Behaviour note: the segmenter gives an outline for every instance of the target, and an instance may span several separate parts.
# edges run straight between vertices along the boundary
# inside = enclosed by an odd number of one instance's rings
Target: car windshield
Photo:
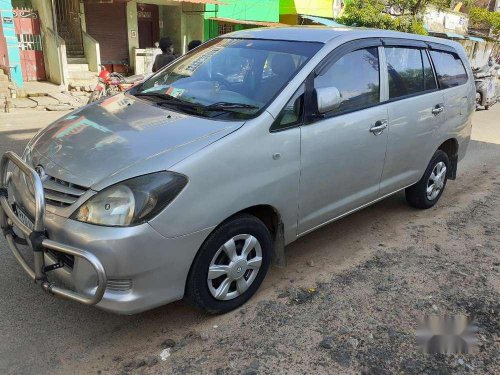
[[[145,81],[133,95],[153,101],[159,105],[199,116],[232,119],[248,119],[258,115],[317,51],[322,47],[322,43],[276,41],[272,40],[218,38],[196,49]]]

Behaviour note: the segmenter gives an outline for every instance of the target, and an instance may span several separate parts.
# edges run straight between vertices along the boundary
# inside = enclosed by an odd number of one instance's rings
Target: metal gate
[[[57,26],[59,35],[65,40],[67,55],[69,57],[83,57],[84,55],[82,31],[80,12],[80,0],[56,0],[55,2],[57,19]]]
[[[17,35],[20,54],[21,65],[24,81],[46,80],[42,45],[42,41],[40,29],[40,21],[37,12],[32,9],[24,9],[14,8],[13,11],[16,35]]]

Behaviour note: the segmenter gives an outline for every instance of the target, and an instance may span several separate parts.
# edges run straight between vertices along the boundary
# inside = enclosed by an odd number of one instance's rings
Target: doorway
[[[30,81],[45,80],[46,78],[42,45],[42,41],[40,25],[40,19],[38,13],[32,9],[25,8],[21,9],[15,8],[13,10],[15,29],[18,41],[21,63],[21,67],[24,81]]]
[[[159,41],[159,9],[157,5],[143,4],[138,4],[137,7],[138,27],[139,45],[139,49],[149,48],[153,48],[155,42]]]
[[[84,55],[82,36],[80,13],[80,7],[79,0],[56,0],[55,4],[56,8],[58,34],[65,40],[67,55],[69,57],[83,57]]]

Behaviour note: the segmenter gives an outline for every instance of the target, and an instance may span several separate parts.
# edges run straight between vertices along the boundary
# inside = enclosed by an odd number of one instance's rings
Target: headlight
[[[187,183],[187,177],[171,172],[159,172],[130,179],[104,189],[92,197],[86,202],[73,214],[71,218],[79,221],[106,226],[128,226],[140,224],[154,217],[170,203],[177,196]]]

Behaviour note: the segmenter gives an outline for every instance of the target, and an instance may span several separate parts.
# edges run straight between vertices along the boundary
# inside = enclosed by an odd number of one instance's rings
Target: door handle
[[[444,105],[443,104],[439,104],[437,105],[432,109],[432,113],[433,115],[437,115],[442,112],[443,112],[444,108]]]
[[[379,120],[375,122],[374,126],[373,126],[368,130],[371,132],[375,135],[378,135],[382,133],[388,126],[388,121],[386,120]]]

